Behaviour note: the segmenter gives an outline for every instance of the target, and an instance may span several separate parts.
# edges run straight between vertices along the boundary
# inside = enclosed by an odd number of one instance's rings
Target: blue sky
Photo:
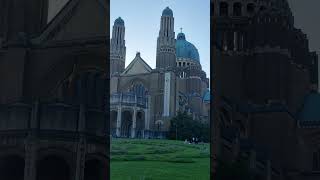
[[[288,0],[289,4],[294,16],[295,27],[298,28],[302,29],[303,32],[306,33],[309,40],[310,50],[313,51],[317,51],[319,56],[320,54],[320,24],[318,23],[318,19],[320,16],[319,5],[320,7],[320,1],[318,0],[310,0],[306,1],[296,0]]]
[[[200,61],[203,69],[207,74],[208,78],[210,75],[210,0],[111,0],[110,17],[110,32],[112,32],[112,27],[115,19],[119,17],[119,16],[124,20],[126,29],[125,36],[127,50],[126,57],[126,67],[133,59],[137,51],[141,52],[141,57],[153,68],[155,68],[156,62],[156,47],[157,39],[160,27],[160,20],[163,9],[168,6],[172,9],[175,20],[175,32],[176,36],[182,29],[186,36],[186,40],[194,44],[198,49],[200,56]]]

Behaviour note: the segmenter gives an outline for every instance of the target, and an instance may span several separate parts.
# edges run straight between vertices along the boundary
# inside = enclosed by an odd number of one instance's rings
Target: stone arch
[[[116,130],[117,122],[118,112],[115,110],[111,110],[110,115],[110,128],[111,132],[110,132],[112,136],[116,136]]]
[[[242,16],[242,4],[239,2],[235,2],[233,5],[233,15],[236,16]]]
[[[0,157],[0,179],[7,180],[24,180],[24,175],[25,161],[24,157],[16,154],[8,154]]]
[[[130,88],[129,91],[132,92],[139,97],[145,97],[145,96],[148,91],[144,84],[142,83],[133,83]]]
[[[73,166],[75,161],[75,158],[73,152],[65,148],[45,147],[47,148],[42,148],[38,150],[38,154],[39,154],[36,165],[37,169],[36,180],[57,180],[55,179],[64,180],[69,180],[73,179],[75,174]]]
[[[219,11],[220,16],[228,16],[228,12],[229,14],[228,10],[229,6],[227,2],[220,2],[220,6]]]
[[[162,120],[157,120],[155,123],[157,132],[158,131],[162,131],[163,130],[163,126],[164,124]]]
[[[133,112],[130,110],[123,110],[122,112],[121,129],[121,137],[125,137],[129,138],[131,136],[132,124],[133,120],[132,118]]]
[[[150,85],[147,81],[141,78],[137,77],[135,78],[134,78],[130,80],[123,85],[121,86],[120,91],[124,92],[126,91],[130,91],[130,89],[133,85],[137,84],[141,84],[148,90]]]
[[[84,173],[84,180],[104,180],[108,179],[108,168],[109,170],[108,163],[108,159],[102,155],[94,154],[88,154],[85,162]]]
[[[143,136],[143,132],[145,129],[145,112],[143,111],[138,111],[136,115],[136,137],[138,138],[142,138]]]
[[[71,180],[72,176],[72,173],[71,168],[66,160],[61,156],[55,154],[52,154],[45,156],[37,162],[37,174],[36,179],[39,180],[58,180],[56,179],[63,180]]]

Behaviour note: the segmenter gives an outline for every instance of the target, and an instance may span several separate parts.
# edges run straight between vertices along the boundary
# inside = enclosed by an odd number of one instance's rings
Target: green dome
[[[319,109],[320,105],[320,94],[313,92],[315,93],[311,93],[305,98],[304,105],[301,112],[300,112],[298,116],[300,121],[305,121],[303,122],[310,121],[316,122],[314,121],[320,122],[320,113]]]
[[[210,102],[211,97],[210,92],[210,91],[211,90],[207,89],[204,94],[203,97],[203,101],[206,102]]]
[[[167,7],[163,10],[162,15],[163,16],[173,16],[173,11],[168,7]]]
[[[191,43],[186,40],[184,33],[179,33],[177,37],[176,46],[176,54],[177,58],[185,58],[190,59],[199,63],[200,63],[200,60],[198,51],[196,47]]]
[[[117,25],[124,26],[124,22],[121,17],[120,17],[116,19],[114,23],[114,25]]]

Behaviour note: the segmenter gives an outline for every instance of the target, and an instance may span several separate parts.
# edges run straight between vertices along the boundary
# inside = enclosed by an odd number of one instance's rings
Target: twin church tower
[[[174,19],[172,10],[168,6],[163,12],[161,18],[159,35],[157,41],[157,45],[156,68],[158,69],[167,70],[172,69],[176,67],[176,42],[174,28]],[[111,41],[110,48],[110,74],[116,74],[124,72],[125,66],[126,49],[125,42],[125,30],[124,21],[120,18],[116,19],[113,28]]]

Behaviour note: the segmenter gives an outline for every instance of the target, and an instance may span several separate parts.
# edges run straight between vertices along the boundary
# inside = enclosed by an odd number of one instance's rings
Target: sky
[[[319,56],[320,54],[320,13],[319,9],[320,5],[320,0],[288,0],[291,9],[294,16],[295,27],[301,29],[307,36],[309,40],[309,47],[311,51],[317,51]]]
[[[156,65],[156,53],[157,39],[160,28],[160,19],[163,11],[168,5],[173,11],[174,20],[175,26],[175,35],[182,31],[186,35],[186,40],[195,45],[199,52],[202,68],[206,73],[209,78],[210,76],[210,0],[110,0],[110,22],[111,23],[110,30],[111,33],[113,25],[116,18],[120,17],[124,20],[125,24],[126,59],[126,66],[133,60],[138,50],[141,54],[141,57],[154,69]]]
[[[316,51],[318,55],[320,61],[320,22],[319,24],[320,14],[319,8],[320,6],[320,0],[288,0],[290,8],[291,8],[294,18],[294,23],[296,28],[302,29],[303,32],[308,35],[307,36],[309,41],[309,47],[310,51]],[[318,65],[318,69],[320,69],[320,62]],[[320,92],[320,85],[318,88],[318,92]],[[319,82],[320,80],[320,72],[319,74]]]

